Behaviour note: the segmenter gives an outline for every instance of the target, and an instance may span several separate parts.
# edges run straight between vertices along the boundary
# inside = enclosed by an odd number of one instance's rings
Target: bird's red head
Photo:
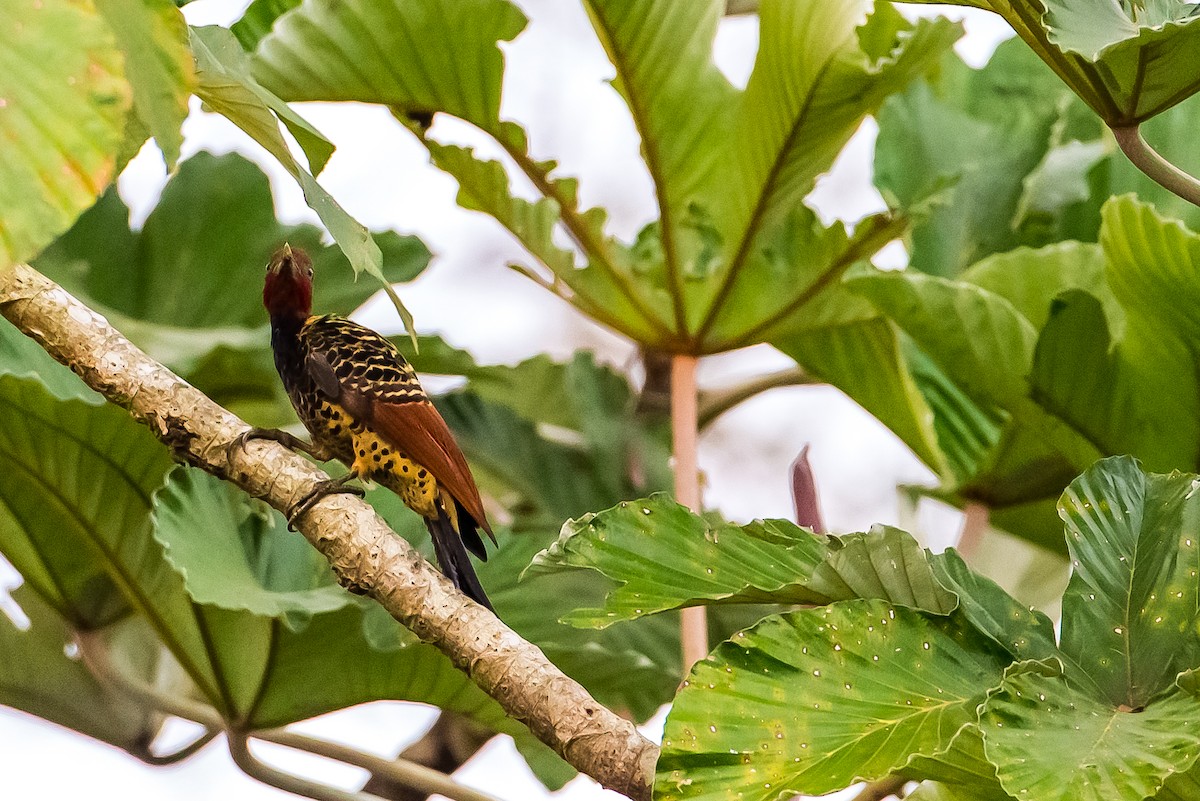
[[[313,263],[304,251],[285,244],[273,256],[268,264],[263,293],[263,301],[272,321],[295,320],[303,321],[311,315]]]

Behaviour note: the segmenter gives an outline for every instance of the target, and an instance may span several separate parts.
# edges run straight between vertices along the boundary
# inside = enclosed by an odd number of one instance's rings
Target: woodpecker
[[[336,458],[350,468],[347,477],[323,482],[293,507],[288,516],[292,523],[321,498],[333,492],[363,493],[362,489],[345,483],[353,479],[371,480],[391,490],[425,520],[441,570],[456,587],[481,605],[492,608],[467,555],[468,549],[483,561],[487,556],[480,528],[495,542],[474,478],[445,421],[430,402],[413,369],[390,341],[368,328],[341,317],[312,315],[312,262],[304,252],[286,244],[270,259],[262,297],[271,322],[271,340],[275,364],[292,404],[312,439],[310,444],[278,429],[250,429],[229,446],[242,448],[250,438],[271,439],[325,461]]]

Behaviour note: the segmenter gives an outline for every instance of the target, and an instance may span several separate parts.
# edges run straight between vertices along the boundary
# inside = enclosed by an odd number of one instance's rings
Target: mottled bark
[[[342,494],[325,498],[297,521],[300,532],[326,557],[341,581],[365,589],[395,618],[442,651],[505,709],[578,769],[604,785],[635,799],[649,799],[658,748],[639,734],[633,725],[593,700],[586,690],[551,664],[537,647],[523,640],[488,611],[462,595],[360,499]],[[111,401],[127,409],[184,461],[232,482],[284,512],[328,476],[310,462],[273,442],[254,441],[229,464],[225,445],[247,428],[244,423],[145,354],[96,314],[32,268],[18,266],[0,276],[0,313]]]

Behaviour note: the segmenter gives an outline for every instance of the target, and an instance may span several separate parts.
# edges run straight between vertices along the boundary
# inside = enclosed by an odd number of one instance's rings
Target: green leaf
[[[1105,0],[957,0],[956,4],[989,9],[1003,16],[1030,48],[1058,74],[1109,126],[1132,125],[1161,113],[1200,90],[1200,83],[1193,79],[1200,67],[1200,27],[1191,2],[1142,3],[1118,3]]]
[[[961,274],[961,280],[1006,299],[1035,330],[1042,331],[1051,315],[1052,306],[1063,293],[1071,289],[1084,289],[1103,301],[1105,312],[1114,320],[1122,320],[1122,312],[1108,288],[1105,276],[1105,257],[1099,246],[1077,242],[1064,242],[1036,249],[1025,247],[990,256],[975,264]]]
[[[1200,501],[1193,501],[1194,477],[1146,475],[1131,457],[1113,457],[1099,462],[1066,489],[1058,507],[1065,523],[1074,572],[1063,599],[1062,650],[1081,665],[1109,703],[1138,709],[1167,687],[1180,672],[1200,666],[1200,645],[1194,642],[1195,623],[1200,612],[1200,584],[1195,576],[1200,546],[1193,527],[1200,510]]]
[[[96,402],[101,398],[68,368],[56,362],[33,340],[26,336],[5,319],[0,319],[0,376],[9,375],[38,379],[51,394],[60,399],[76,398]]]
[[[1092,171],[1100,162],[1112,154],[1112,146],[1101,140],[1087,142],[1073,141],[1050,149],[1037,167],[1026,176],[1023,182],[1023,192],[1016,208],[1014,222],[1017,228],[1032,220],[1056,217],[1074,205],[1088,202],[1092,196],[1092,184],[1089,178]]]
[[[196,471],[176,469],[166,489],[157,495],[154,514],[155,538],[162,543],[166,560],[179,572],[189,595],[197,602],[233,611],[247,611],[256,615],[282,619],[293,630],[301,630],[314,615],[334,611],[351,604],[352,596],[330,581],[330,571],[301,538],[285,537],[276,527],[277,520],[264,512],[253,513],[244,499],[225,484]],[[197,520],[204,520],[207,528],[226,536],[194,536]],[[193,565],[203,565],[203,570],[187,569]]]
[[[125,58],[125,67],[131,84],[137,118],[149,134],[153,135],[162,153],[169,171],[174,169],[183,140],[181,126],[188,113],[188,100],[196,84],[194,62],[188,44],[187,27],[181,12],[168,0],[96,0],[97,7],[112,29]]]
[[[0,139],[6,143],[0,163],[0,271],[34,256],[89,206],[114,177],[117,152],[124,139],[126,117],[132,105],[131,90],[124,76],[121,56],[111,30],[90,3],[46,0],[41,3],[6,3],[0,14]]]
[[[276,19],[281,15],[300,4],[300,0],[252,0],[240,19],[230,28],[244,49],[248,52],[253,51],[260,40],[269,33]]]
[[[995,788],[966,785],[957,785],[932,782],[925,782],[904,797],[909,801],[1006,801],[1012,797],[1002,791],[998,784]]]
[[[759,521],[743,527],[707,521],[660,494],[567,522],[558,540],[534,558],[530,570],[535,574],[566,567],[595,569],[619,584],[600,609],[578,609],[565,618],[574,625],[599,627],[671,609],[706,603],[824,603],[851,598],[877,598],[938,613],[949,613],[958,601],[935,580],[923,551],[906,532],[880,526],[866,534],[853,534],[838,538],[815,534],[782,520]]]
[[[1044,159],[1058,126],[1070,115],[1069,92],[1020,41],[1002,42],[983,69],[971,70],[954,54],[944,58],[939,75],[887,100],[881,111],[875,157],[875,182],[890,205],[904,209],[915,218],[910,245],[911,266],[931,274],[951,278],[982,257],[1030,243],[1016,226],[1022,206],[1033,203],[1026,193],[1025,181]],[[939,135],[948,129],[956,132],[952,138]]]
[[[1049,29],[1051,42],[1066,52],[1079,54],[1087,61],[1102,66],[1104,70],[1096,72],[1102,82],[1104,106],[1095,109],[1109,125],[1134,123],[1153,116],[1185,99],[1200,89],[1200,84],[1193,77],[1200,68],[1200,25],[1196,24],[1193,3],[1171,2],[1171,14],[1143,16],[1114,4],[1087,0],[1047,0],[1044,22]]]
[[[980,716],[987,756],[996,766],[1002,786],[1014,797],[1079,801],[1145,798],[1154,795],[1169,775],[1188,769],[1200,754],[1200,702],[1193,689],[1176,686],[1138,710],[1119,709],[1081,690],[1063,677],[1060,668],[1052,661],[1019,663],[1008,670],[1000,688],[989,696]]]
[[[686,329],[684,280],[691,277],[687,265],[695,262],[705,241],[688,230],[695,204],[708,205],[714,195],[713,181],[723,167],[725,144],[732,135],[738,93],[713,63],[713,40],[725,5],[718,0],[698,4],[688,0],[656,0],[650,3],[625,0],[588,0],[586,6],[601,42],[616,71],[614,86],[624,99],[641,138],[643,155],[656,191],[660,213],[659,231],[667,272],[666,283],[675,301],[675,325]]]
[[[499,112],[503,59],[495,42],[512,40],[524,27],[526,17],[506,0],[465,0],[448,5],[432,0],[420,0],[400,5],[374,3],[369,0],[352,0],[334,5],[306,4],[277,18],[270,33],[258,43],[252,70],[256,81],[286,100],[349,100],[381,104],[409,113],[445,112],[472,123],[493,135],[500,133]]]
[[[192,47],[196,57],[199,82],[197,94],[211,107],[228,118],[270,152],[299,183],[309,206],[316,212],[357,272],[366,271],[380,282],[400,315],[410,336],[416,337],[411,316],[391,287],[382,271],[382,253],[367,229],[351,217],[293,157],[279,127],[279,121],[283,121],[305,151],[314,174],[318,174],[332,153],[332,145],[277,97],[262,87],[251,75],[249,61],[234,37],[227,29],[216,26],[192,28]]]
[[[945,592],[954,593],[958,599],[958,613],[978,631],[991,639],[996,646],[1009,653],[1014,660],[1041,659],[1060,656],[1056,643],[1053,624],[1046,615],[1020,603],[994,582],[970,570],[956,551],[950,549],[929,559],[934,576]]]
[[[900,775],[920,779],[932,779],[936,782],[927,782],[905,798],[909,799],[925,799],[929,801],[1007,801],[1012,797],[1001,788],[995,769],[985,755],[982,734],[977,725],[971,724],[963,727],[953,739],[949,748],[933,757],[915,755]]]
[[[871,313],[861,320],[774,337],[770,343],[793,359],[812,375],[836,386],[892,430],[926,464],[939,473],[946,472],[944,458],[936,443],[935,421],[904,356],[903,344],[894,325]],[[836,294],[839,303],[853,307],[855,298],[840,287]]]
[[[726,798],[771,801],[786,794],[820,794],[844,788],[857,780],[878,778],[904,767],[915,754],[933,756],[946,750],[962,727],[975,721],[975,710],[989,689],[999,683],[1007,658],[998,655],[957,616],[937,617],[877,600],[858,600],[769,618],[725,643],[694,668],[668,716],[656,781],[656,799]]]
[[[1200,282],[1194,279],[1200,267],[1200,236],[1172,220],[1162,218],[1151,207],[1128,196],[1111,199],[1102,210],[1101,244],[1106,255],[1108,284],[1124,312],[1124,328],[1119,347],[1122,366],[1111,403],[1130,402],[1137,416],[1135,453],[1154,469],[1191,468],[1200,458],[1200,390],[1189,348],[1200,334],[1200,323],[1192,313],[1200,299]],[[1126,400],[1117,394],[1132,388]]]
[[[906,335],[900,341],[900,354],[907,363],[913,383],[933,417],[932,426],[936,435],[935,460],[926,463],[937,464],[939,459],[944,459],[945,469],[939,471],[948,479],[960,484],[975,475],[1002,437],[1003,427],[1009,416],[993,404],[979,404],[966,395],[946,374],[944,370]],[[1062,536],[1055,518],[1052,539],[1057,542]]]
[[[997,506],[1024,503],[1050,496],[1102,453],[1079,432],[1031,400],[1028,376],[1033,359],[1036,331],[1007,299],[964,281],[951,281],[911,271],[885,273],[864,271],[847,281],[853,290],[865,296],[906,330],[939,367],[984,414],[1001,411],[1004,425],[999,439],[954,490]],[[972,444],[952,448],[957,452],[979,449]],[[975,333],[966,339],[959,334],[964,326]],[[974,429],[965,429],[974,441],[979,442]],[[949,425],[940,430],[952,434]]]
[[[868,17],[872,4],[861,0],[838,0],[834,2],[766,3],[760,8],[761,42],[753,74],[741,99],[732,135],[737,147],[711,185],[710,197],[703,204],[710,212],[726,256],[710,280],[691,292],[699,338],[707,339],[723,315],[727,322],[739,318],[743,304],[736,291],[740,282],[749,281],[754,295],[765,282],[769,298],[778,294],[778,269],[772,258],[794,212],[866,115],[877,109],[887,95],[899,90],[933,65],[961,34],[961,29],[945,20],[908,23],[889,4],[879,4]],[[791,312],[801,320],[810,311],[793,303]],[[866,258],[888,240],[884,239],[855,258]],[[852,259],[841,262],[843,271]]]
[[[167,450],[144,428],[115,406],[77,400],[55,400],[36,378],[22,378],[0,375],[0,466],[6,479],[0,483],[0,551],[25,579],[27,586],[68,623],[86,630],[100,627],[129,613],[128,601],[119,591],[123,577],[106,572],[101,555],[116,542],[127,543],[133,552],[149,538],[150,493],[160,484],[171,463]]]
[[[865,297],[902,326],[966,393],[976,399],[1010,407],[1028,392],[1025,377],[1032,361],[1036,332],[1006,299],[982,289],[962,282],[957,283],[912,271],[861,271],[847,281],[851,289]],[[949,333],[964,327],[973,333],[968,337],[954,336]]]
[[[1070,290],[1052,305],[1050,318],[1040,335],[1030,378],[1035,399],[1047,410],[1072,424],[1078,430],[1109,453],[1134,452],[1138,450],[1138,419],[1140,411],[1130,398],[1137,391],[1128,384],[1126,369],[1114,348],[1107,319],[1099,300],[1082,290]]]
[[[510,232],[535,259],[573,292],[578,304],[589,314],[642,342],[658,342],[665,331],[666,303],[649,303],[631,289],[632,269],[626,248],[603,233],[604,211],[595,208],[581,212],[576,206],[576,188],[574,179],[550,179],[554,162],[534,163],[526,153],[524,133],[518,131],[505,143],[546,196],[532,203],[512,195],[507,174],[500,162],[479,160],[471,149],[438,143],[422,136],[435,164],[459,181],[458,203],[465,208],[485,212]],[[553,233],[569,217],[576,237],[587,242],[590,257],[588,265],[576,268],[574,254],[554,243]],[[501,135],[514,125],[506,122]]]
[[[0,704],[37,716],[132,752],[143,752],[155,736],[161,723],[161,716],[151,713],[104,687],[77,658],[66,656],[73,647],[74,632],[53,609],[26,585],[13,593],[11,598],[28,619],[28,626],[22,630],[0,612]]]
[[[741,100],[733,135],[738,144],[713,190],[709,204],[729,253],[803,201],[816,177],[827,169],[864,117],[876,109],[885,98],[934,65],[962,31],[945,20],[909,25],[890,5],[879,4],[868,19],[872,4],[863,0],[808,1],[802,2],[764,2],[760,7],[762,35],[755,68]],[[728,268],[731,273],[740,266],[735,263]]]
[[[33,263],[36,268],[103,313],[134,342],[224,406],[259,425],[282,425],[295,420],[275,371],[259,286],[263,266],[282,241],[307,249],[318,274],[314,304],[319,311],[349,314],[377,289],[373,283],[352,281],[339,248],[321,243],[321,229],[311,225],[282,225],[276,220],[269,181],[258,167],[237,154],[217,156],[202,152],[181,163],[140,232],[129,230],[129,211],[114,190],[107,193]],[[418,239],[387,232],[373,234],[384,256],[384,272],[389,281],[410,281],[429,263],[429,252]]]

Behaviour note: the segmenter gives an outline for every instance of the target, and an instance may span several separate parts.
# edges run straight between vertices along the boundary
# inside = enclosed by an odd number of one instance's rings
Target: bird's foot
[[[307,512],[319,501],[328,495],[341,493],[352,494],[361,498],[365,496],[365,490],[359,486],[347,486],[347,482],[356,478],[355,473],[350,473],[340,478],[321,481],[307,494],[294,505],[287,515],[289,530],[296,530],[295,523],[301,516]]]
[[[244,450],[248,442],[255,439],[262,439],[274,441],[292,450],[302,452],[324,461],[314,445],[281,429],[271,429],[255,427],[245,430],[227,444],[226,449],[227,461],[232,462],[234,452]]]

